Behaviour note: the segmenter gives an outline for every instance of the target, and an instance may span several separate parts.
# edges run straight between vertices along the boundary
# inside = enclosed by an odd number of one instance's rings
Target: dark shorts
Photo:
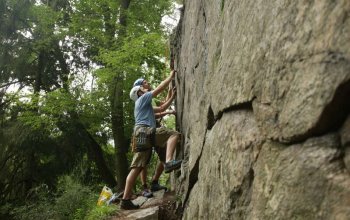
[[[166,154],[166,147],[167,141],[171,136],[180,134],[179,132],[162,127],[156,129],[155,142],[155,146],[154,148],[157,153],[159,157],[160,161],[165,162]],[[141,167],[146,167],[149,163],[151,158],[152,152],[152,148],[149,150],[141,152],[137,152],[134,154],[132,162],[130,168]]]

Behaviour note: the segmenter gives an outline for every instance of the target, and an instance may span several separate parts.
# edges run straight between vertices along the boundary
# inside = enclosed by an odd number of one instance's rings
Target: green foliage
[[[149,34],[145,34],[138,37],[130,38],[126,39],[125,43],[120,50],[103,50],[100,57],[102,62],[107,64],[112,70],[110,71],[100,70],[98,75],[100,82],[105,83],[112,82],[117,73],[126,72],[128,73],[127,77],[133,80],[137,78],[140,74],[140,72],[146,75],[152,75],[150,74],[158,75],[164,70],[165,66],[160,59],[164,54],[166,47],[165,43],[160,35],[156,33],[151,33]],[[119,71],[113,71],[113,69],[117,70]]]
[[[79,39],[83,40],[84,42],[88,42],[87,48],[88,47],[90,59],[91,57],[93,60],[98,48],[107,48],[112,45],[108,45],[108,36],[105,34],[106,30],[106,25],[114,25],[118,18],[117,17],[119,10],[118,6],[119,1],[99,0],[101,1],[87,0],[71,0],[72,7],[76,9],[71,16],[72,21],[70,25],[71,34]]]
[[[174,129],[175,131],[176,127],[176,123],[175,119],[177,119],[173,116],[167,116],[162,120],[164,121],[163,124],[166,124],[164,126],[170,129]]]
[[[25,37],[17,30],[21,30],[27,27],[26,21],[29,15],[29,9],[31,8],[31,4],[27,1],[13,1],[3,0],[0,4],[1,9],[0,18],[0,38],[1,42],[0,47],[0,82],[5,82],[11,78],[24,78],[23,74],[19,73],[16,69],[21,69],[23,65],[21,64],[25,63],[21,55],[27,51],[27,46],[24,45]],[[13,77],[14,74],[17,77]]]
[[[60,137],[63,134],[58,125],[64,119],[69,117],[69,112],[77,112],[81,116],[80,118],[93,134],[101,134],[96,138],[101,138],[102,143],[106,143],[107,137],[111,135],[110,130],[106,130],[106,127],[111,127],[108,125],[109,117],[109,103],[105,96],[104,90],[96,90],[89,93],[79,93],[80,97],[76,97],[69,93],[63,89],[58,89],[40,96],[36,95],[28,95],[24,97],[26,101],[21,101],[18,98],[16,104],[23,110],[18,119],[25,124],[37,130],[47,131],[50,136],[54,138]]]
[[[36,130],[18,121],[11,121],[13,122],[8,122],[0,128],[0,132],[2,136],[0,147],[1,156],[0,160],[2,164],[0,175],[0,191],[1,201],[4,202],[18,199],[26,196],[27,192],[18,188],[25,189],[36,179],[39,179],[49,185],[51,185],[54,181],[56,174],[60,173],[65,166],[63,166],[64,160],[57,160],[60,158],[60,154],[56,152],[57,146],[44,130]]]
[[[147,33],[152,33],[156,32],[161,33],[163,30],[161,22],[162,17],[170,13],[172,9],[172,1],[168,0],[155,0],[149,1],[137,1],[131,3],[129,13],[128,15],[130,19],[129,18],[128,31],[130,36],[137,36],[140,32],[140,34]]]
[[[61,27],[62,13],[54,10],[46,5],[33,4],[33,1],[19,1],[13,0],[11,1],[5,1],[4,14],[5,25],[4,26],[5,30],[1,29],[0,37],[5,37],[1,40],[0,51],[0,68],[4,80],[17,79],[25,85],[31,85],[32,81],[37,73],[39,63],[45,67],[41,76],[42,88],[51,89],[53,85],[57,86],[56,82],[60,74],[55,51],[58,45],[58,41],[64,38],[64,29]],[[39,54],[44,55],[41,60],[37,58]],[[11,32],[11,34],[3,34],[7,31]]]
[[[53,204],[52,194],[49,190],[47,186],[43,184],[31,190],[30,195],[26,202],[23,206],[15,207],[11,213],[14,217],[14,219],[28,220],[35,219],[57,219],[57,214],[54,208],[54,202]]]
[[[81,184],[96,183],[102,180],[98,178],[99,171],[96,165],[87,155],[88,150],[80,129],[84,127],[101,147],[108,167],[114,167],[115,161],[114,148],[108,144],[113,137],[111,120],[112,102],[116,85],[120,86],[124,96],[119,100],[124,112],[124,130],[127,135],[131,133],[133,122],[133,104],[127,95],[134,80],[142,76],[157,85],[165,76],[166,68],[166,56],[170,53],[160,21],[162,16],[171,12],[171,0],[148,0],[132,1],[127,12],[127,24],[125,35],[121,34],[121,28],[119,24],[120,8],[119,1],[70,0],[40,1],[4,0],[0,3],[0,79],[1,91],[9,81],[18,81],[17,87],[25,88],[25,92],[17,94],[7,92],[4,96],[0,95],[0,161],[2,165],[0,171],[0,213],[7,213],[14,202],[23,205],[12,212],[20,219],[75,219],[94,218],[109,213],[111,207],[96,207],[97,193]],[[57,177],[72,170],[80,177],[79,181],[65,177],[56,182]],[[149,174],[153,172],[157,159],[153,159]],[[86,82],[92,83],[99,82],[87,89]],[[51,189],[59,188],[55,191],[46,190],[44,185]],[[93,76],[92,82],[88,79]]]
[[[84,219],[88,220],[92,220],[105,219],[110,216],[116,213],[119,209],[119,207],[113,204],[112,204],[108,206],[103,205],[101,206],[94,206],[88,213]]]
[[[71,176],[61,176],[58,181],[58,188],[56,192],[51,192],[46,185],[42,185],[33,189],[30,197],[23,206],[15,207],[11,213],[15,219],[58,219],[62,220],[67,219],[67,220],[74,219],[78,220],[89,219],[104,219],[110,215],[115,213],[118,209],[115,205],[105,206],[97,206],[98,192],[92,191],[90,187],[84,186]]]
[[[57,130],[58,132],[57,125],[60,117],[70,111],[75,110],[75,102],[72,97],[62,90],[56,90],[46,94],[44,96],[40,96],[36,94],[31,95],[27,95],[25,103],[18,100],[17,104],[24,110],[18,119],[27,125],[35,129],[41,129],[50,131],[51,135],[57,136],[56,135]]]
[[[44,50],[52,46],[52,43],[61,38],[60,33],[61,29],[55,27],[58,23],[62,16],[62,13],[56,11],[49,7],[45,5],[38,5],[31,8],[30,28],[36,40],[33,43],[33,49],[37,51]]]
[[[84,219],[85,215],[93,206],[93,204],[96,204],[97,200],[96,194],[93,193],[90,188],[81,184],[75,180],[70,176],[64,176],[59,179],[58,184],[58,191],[61,195],[56,199],[55,204],[55,209],[58,213],[59,219]]]

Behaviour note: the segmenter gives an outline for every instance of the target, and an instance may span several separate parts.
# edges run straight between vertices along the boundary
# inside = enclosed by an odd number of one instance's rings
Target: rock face
[[[177,126],[183,134],[182,147],[176,152],[184,161],[181,171],[176,172],[173,184],[177,191],[183,195],[180,206],[184,209],[183,219],[348,219],[350,215],[350,26],[350,0],[333,1],[251,0],[192,0],[184,3],[183,14],[175,34],[173,45],[177,74]]]

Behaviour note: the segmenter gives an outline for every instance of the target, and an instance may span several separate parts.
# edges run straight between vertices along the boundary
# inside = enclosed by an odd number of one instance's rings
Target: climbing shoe
[[[128,210],[139,209],[140,207],[139,205],[135,205],[130,199],[126,200],[122,199],[120,204],[120,208],[123,209]]]
[[[153,193],[148,190],[149,189],[144,189],[142,192],[142,196],[148,198],[149,198],[153,197]]]
[[[157,183],[152,183],[151,186],[151,191],[153,192],[161,190],[163,190],[167,191],[167,187],[161,185]]]
[[[172,171],[181,167],[182,160],[173,160],[169,161],[169,162],[165,164],[165,173],[170,173]]]

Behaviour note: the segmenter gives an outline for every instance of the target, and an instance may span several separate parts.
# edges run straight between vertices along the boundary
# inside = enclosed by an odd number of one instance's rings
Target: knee
[[[169,139],[171,139],[175,141],[178,141],[180,138],[180,134],[178,133],[171,135]]]

